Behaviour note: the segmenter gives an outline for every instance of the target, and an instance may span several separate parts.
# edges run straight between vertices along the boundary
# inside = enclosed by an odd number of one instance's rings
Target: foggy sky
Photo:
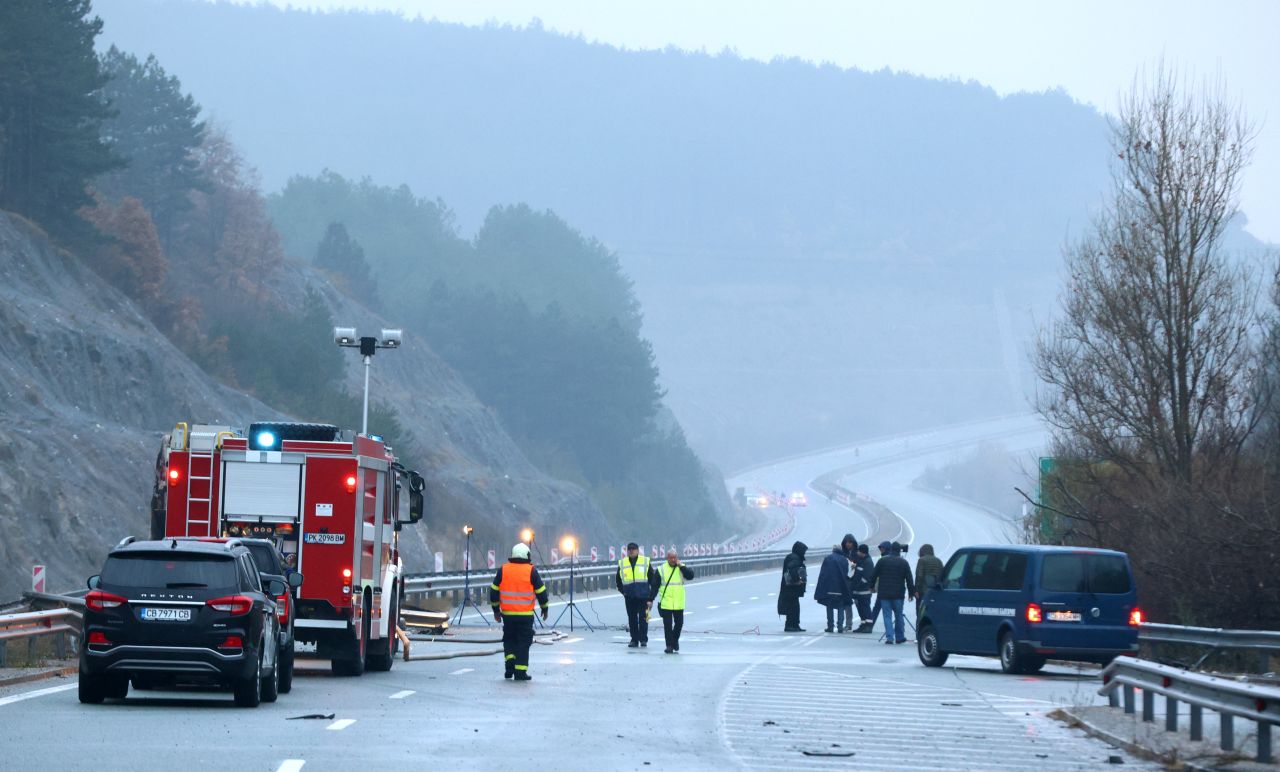
[[[943,0],[866,3],[849,0],[812,0],[800,4],[758,0],[453,0],[269,0],[277,5],[330,10],[340,8],[390,10],[409,16],[475,25],[493,21],[524,26],[537,17],[545,28],[631,49],[659,49],[667,46],[712,52],[731,47],[741,56],[765,60],[784,55],[866,70],[891,69],[934,77],[976,80],[1002,93],[1063,88],[1075,98],[1110,113],[1140,67],[1152,65],[1161,58],[1200,77],[1222,77],[1259,126],[1255,161],[1243,180],[1242,203],[1253,236],[1280,244],[1280,91],[1273,82],[1280,73],[1280,49],[1274,37],[1280,26],[1280,4],[1271,0],[1234,0],[1212,3],[1189,0],[1061,0],[1055,4],[1017,0],[961,3]]]

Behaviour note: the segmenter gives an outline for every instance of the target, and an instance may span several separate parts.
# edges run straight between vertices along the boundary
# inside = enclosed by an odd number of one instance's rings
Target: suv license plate
[[[185,622],[190,621],[192,617],[192,613],[191,609],[181,608],[167,608],[143,607],[140,611],[142,620],[147,621],[168,621]]]
[[[1079,622],[1083,619],[1079,612],[1069,611],[1050,611],[1048,614],[1048,621],[1073,622]]]

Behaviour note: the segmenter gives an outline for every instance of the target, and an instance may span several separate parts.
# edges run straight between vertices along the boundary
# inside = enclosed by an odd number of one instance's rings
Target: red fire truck
[[[261,422],[244,431],[227,426],[180,423],[166,436],[156,465],[157,479],[152,508],[152,537],[254,537],[274,540],[291,568],[305,575],[296,600],[295,638],[316,644],[319,656],[330,659],[335,674],[360,675],[365,669],[390,670],[397,647],[394,625],[402,596],[397,534],[403,525],[420,521],[423,507],[423,477],[399,465],[389,446],[378,437],[361,435],[324,424]]]

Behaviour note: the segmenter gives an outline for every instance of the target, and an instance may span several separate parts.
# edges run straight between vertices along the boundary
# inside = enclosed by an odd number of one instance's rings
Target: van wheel
[[[1032,674],[1037,673],[1043,669],[1047,661],[1046,656],[1031,654],[1022,656],[1023,667],[1022,672],[1026,674]]]
[[[257,707],[260,703],[262,698],[261,655],[257,658],[254,672],[245,678],[238,679],[233,685],[234,703],[240,707]]]
[[[945,664],[948,658],[948,653],[941,650],[938,641],[936,631],[932,625],[926,625],[918,632],[917,643],[918,655],[921,662],[928,667],[939,667]]]
[[[1022,674],[1027,672],[1028,656],[1020,653],[1011,632],[1004,632],[1000,639],[999,649],[1001,666],[1003,671],[1010,674]]]

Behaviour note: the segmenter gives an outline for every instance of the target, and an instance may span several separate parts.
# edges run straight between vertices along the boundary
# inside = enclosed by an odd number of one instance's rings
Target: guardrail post
[[[1272,727],[1270,723],[1265,721],[1257,721],[1257,761],[1261,763],[1268,764],[1272,763],[1271,738],[1271,731]]]
[[[1108,692],[1109,707],[1119,707],[1121,704],[1121,697],[1119,691],[1115,689]]]
[[[1176,732],[1178,725],[1178,702],[1176,698],[1166,695],[1166,706],[1165,729],[1171,732]]]
[[[0,668],[7,667],[7,642],[3,641],[0,641]]]
[[[1233,716],[1228,713],[1220,713],[1220,747],[1224,750],[1234,750]]]
[[[1154,719],[1154,702],[1155,694],[1148,689],[1144,689],[1142,696],[1142,720],[1145,722],[1152,722]]]
[[[1199,741],[1203,740],[1203,708],[1199,705],[1193,703],[1191,706],[1190,729],[1190,736],[1193,741]]]

